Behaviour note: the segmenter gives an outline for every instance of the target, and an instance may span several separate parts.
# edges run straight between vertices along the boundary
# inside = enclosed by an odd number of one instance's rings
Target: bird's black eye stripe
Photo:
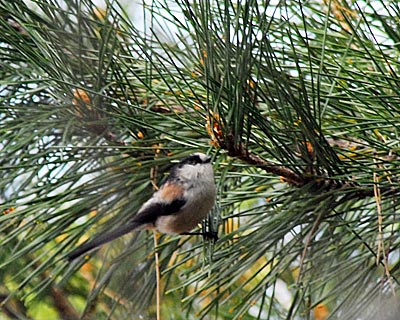
[[[199,157],[201,156],[194,154],[196,155],[191,155],[181,160],[180,164],[184,165],[185,164],[196,164],[203,163],[203,160]]]

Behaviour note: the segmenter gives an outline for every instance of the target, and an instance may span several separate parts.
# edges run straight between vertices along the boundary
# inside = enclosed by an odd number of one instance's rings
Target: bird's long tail
[[[115,229],[104,233],[97,236],[92,240],[82,244],[76,249],[69,253],[66,258],[71,261],[85,253],[102,245],[117,238],[130,232],[138,228],[141,225],[138,223],[128,223],[130,224],[123,225]]]

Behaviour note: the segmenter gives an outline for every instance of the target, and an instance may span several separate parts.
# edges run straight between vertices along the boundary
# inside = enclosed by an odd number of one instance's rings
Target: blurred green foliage
[[[107,1],[103,8],[90,1],[14,1],[0,1],[0,239],[1,319],[155,319],[157,310],[155,252],[159,254],[161,319],[326,319],[353,319],[397,293],[400,243],[398,238],[399,152],[398,124],[399,70],[398,38],[400,10],[396,3],[340,1],[171,1],[155,0],[136,5],[143,19],[131,18],[119,1]],[[151,233],[143,232],[125,236],[76,261],[69,263],[63,257],[80,243],[115,225],[126,223],[163,180],[172,164],[194,151],[212,153],[219,196],[214,210],[200,228],[219,231],[218,242],[198,237],[157,235],[157,247]]]

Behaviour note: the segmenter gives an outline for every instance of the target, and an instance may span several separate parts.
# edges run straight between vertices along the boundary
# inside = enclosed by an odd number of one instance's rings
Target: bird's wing
[[[141,225],[149,224],[154,226],[156,221],[159,216],[164,216],[173,214],[178,213],[181,208],[187,203],[183,196],[184,192],[182,187],[174,183],[166,182],[154,196],[154,197],[144,204],[132,221]]]
[[[178,199],[168,203],[157,203],[151,204],[139,212],[134,218],[134,222],[140,225],[150,224],[154,225],[154,224],[159,216],[164,216],[174,214],[178,212],[185,205],[186,201],[182,199]]]

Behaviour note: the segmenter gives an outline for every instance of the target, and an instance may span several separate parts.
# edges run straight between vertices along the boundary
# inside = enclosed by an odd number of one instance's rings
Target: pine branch
[[[281,166],[277,166],[269,162],[262,159],[258,156],[253,154],[241,143],[237,144],[234,140],[234,136],[231,134],[229,134],[226,142],[220,146],[228,151],[228,156],[235,157],[246,163],[262,169],[269,173],[280,176],[282,177],[284,181],[291,185],[298,187],[304,186],[307,180],[297,174],[289,169],[285,167]]]

